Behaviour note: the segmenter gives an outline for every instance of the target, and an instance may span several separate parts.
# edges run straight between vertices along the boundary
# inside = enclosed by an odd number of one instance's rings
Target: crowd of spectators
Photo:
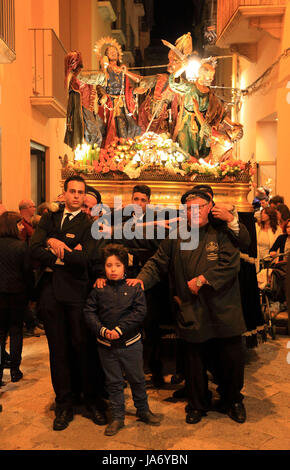
[[[96,241],[91,236],[91,227],[105,212],[94,213],[96,205],[102,203],[100,192],[84,184],[85,189],[69,191],[67,185],[64,192],[52,203],[44,202],[37,207],[32,200],[20,200],[18,212],[9,211],[0,203],[0,387],[4,385],[3,378],[4,368],[10,368],[11,382],[18,382],[24,376],[20,368],[24,336],[39,336],[45,332],[49,344],[52,382],[56,395],[56,416],[53,429],[64,430],[73,418],[72,410],[76,403],[83,401],[86,407],[85,415],[101,426],[106,424],[106,400],[108,396],[116,416],[106,429],[106,435],[113,435],[124,426],[124,405],[122,395],[122,380],[128,380],[132,388],[138,418],[147,424],[160,425],[160,418],[149,410],[140,367],[140,349],[135,344],[136,354],[128,357],[118,349],[117,363],[101,349],[101,362],[96,360],[98,353],[90,328],[103,344],[107,341],[113,353],[127,326],[121,318],[123,310],[119,311],[121,327],[110,320],[110,328],[95,322],[93,310],[103,311],[104,301],[97,291],[105,286],[107,259],[123,266],[122,282],[125,275],[130,279],[147,279],[149,267],[156,276],[156,283],[149,282],[145,292],[147,308],[139,311],[134,300],[138,322],[134,326],[134,335],[123,336],[134,344],[142,333],[144,348],[143,356],[145,371],[151,373],[151,385],[157,388],[164,387],[162,332],[167,328],[178,329],[178,318],[183,309],[183,302],[176,293],[176,279],[166,272],[164,261],[164,243],[157,239],[114,240],[114,227],[108,226],[104,216],[98,229],[108,236]],[[240,263],[235,259],[232,278],[237,280],[244,325],[236,318],[226,332],[219,334],[215,331],[197,340],[177,339],[176,354],[176,370],[171,379],[172,385],[185,382],[185,386],[173,394],[173,399],[188,398],[186,422],[194,424],[206,414],[211,397],[206,396],[206,405],[199,405],[207,392],[207,385],[198,395],[194,389],[197,385],[192,371],[201,350],[188,348],[188,343],[206,343],[210,339],[238,336],[251,337],[264,329],[264,324],[256,275],[264,266],[264,259],[277,257],[277,262],[286,260],[285,253],[290,251],[290,212],[282,196],[271,197],[267,188],[258,188],[253,204],[254,214],[238,214],[234,206],[215,204],[213,190],[207,185],[197,185],[182,197],[181,202],[189,207],[196,200],[200,207],[206,209],[205,226],[209,224],[216,233],[225,233],[224,245],[233,247],[232,258],[225,257],[225,266],[239,253]],[[241,424],[247,417],[242,402],[243,368],[239,341],[230,344],[223,342],[213,344],[227,361],[234,352],[240,374],[234,403],[219,403],[219,409]],[[147,185],[138,185],[133,190],[131,202],[140,208],[140,213],[133,215],[135,227],[141,227],[144,234],[147,224],[153,224],[155,232],[161,223],[167,236],[174,221],[148,214],[151,192]],[[200,289],[207,294],[215,283],[208,270],[208,279],[201,270],[192,286],[188,277],[188,292],[197,297]],[[207,368],[224,394],[223,375],[220,365],[205,362],[198,376],[201,382]],[[94,296],[94,309],[90,304],[90,317],[88,326],[82,313],[88,294],[93,289],[97,292]],[[221,244],[219,236],[213,237],[200,256]],[[115,294],[114,285],[110,284],[107,302],[111,302]],[[80,177],[70,188],[84,183]],[[182,261],[171,258],[174,267]],[[119,376],[115,377],[111,368],[117,368]],[[115,298],[121,309],[124,300]],[[191,365],[189,369],[185,356],[190,356]],[[104,263],[102,255],[110,245]],[[216,255],[211,253],[208,259],[213,261]],[[62,296],[66,289],[70,292],[68,297]],[[10,338],[8,355],[6,340]],[[137,371],[134,377],[130,372],[133,368]],[[112,239],[120,245],[111,246]],[[70,322],[70,334],[65,330]],[[130,285],[136,289],[138,281]],[[125,255],[120,246],[125,246]],[[257,346],[258,339],[251,345]],[[88,319],[88,305],[85,310]],[[114,281],[114,276],[106,281]]]

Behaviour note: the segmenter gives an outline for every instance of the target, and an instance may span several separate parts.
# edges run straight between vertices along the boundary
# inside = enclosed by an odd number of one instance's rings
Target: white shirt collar
[[[80,213],[81,211],[81,209],[80,209],[76,211],[72,212],[65,208],[64,210],[63,217],[68,213],[72,215],[74,217]]]
[[[141,212],[143,213],[141,215],[137,217],[138,216],[134,213],[133,217],[136,223],[137,222],[142,222],[144,218],[145,214],[146,213]]]

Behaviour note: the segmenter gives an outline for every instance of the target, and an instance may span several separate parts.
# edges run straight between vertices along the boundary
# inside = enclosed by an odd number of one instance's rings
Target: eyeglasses
[[[206,204],[202,204],[200,205],[196,204],[190,205],[187,209],[187,211],[191,211],[191,207],[194,206],[200,210],[206,207],[206,205],[207,207],[209,203],[204,203]]]

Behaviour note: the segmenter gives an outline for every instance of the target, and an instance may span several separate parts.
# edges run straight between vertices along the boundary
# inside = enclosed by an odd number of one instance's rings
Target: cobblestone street
[[[129,388],[125,389],[127,411],[125,427],[114,437],[104,437],[104,427],[100,427],[78,413],[67,429],[61,432],[52,431],[54,413],[51,408],[54,398],[50,380],[47,343],[45,336],[24,339],[22,370],[25,377],[18,383],[10,383],[9,370],[5,369],[3,380],[7,383],[0,391],[0,402],[3,406],[3,411],[0,415],[0,450],[166,450],[290,450],[290,342],[288,336],[280,336],[274,341],[269,339],[266,343],[260,344],[258,348],[247,352],[247,361],[244,392],[248,419],[245,424],[238,424],[225,415],[211,412],[197,425],[185,424],[185,402],[180,401],[173,403],[167,400],[177,387],[170,384],[170,375],[166,376],[166,387],[160,390],[148,389],[149,400],[152,411],[162,413],[164,418],[160,427],[149,427],[142,423],[136,421],[135,412]],[[215,392],[215,386],[210,382],[211,389]]]

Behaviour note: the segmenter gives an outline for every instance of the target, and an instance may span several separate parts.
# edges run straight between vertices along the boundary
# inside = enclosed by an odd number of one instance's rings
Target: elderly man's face
[[[82,211],[86,213],[89,216],[91,216],[91,210],[97,203],[97,201],[95,197],[89,194],[86,194],[84,200],[83,206],[82,207]]]
[[[34,215],[36,211],[36,207],[34,202],[31,200],[28,205],[27,208],[28,211],[30,216],[33,217],[33,215]]]
[[[194,198],[186,202],[187,210],[187,218],[189,226],[195,225],[199,225],[200,228],[208,223],[208,215],[210,211],[211,207],[210,203],[204,199],[199,197]],[[191,207],[194,206],[196,207]]]

